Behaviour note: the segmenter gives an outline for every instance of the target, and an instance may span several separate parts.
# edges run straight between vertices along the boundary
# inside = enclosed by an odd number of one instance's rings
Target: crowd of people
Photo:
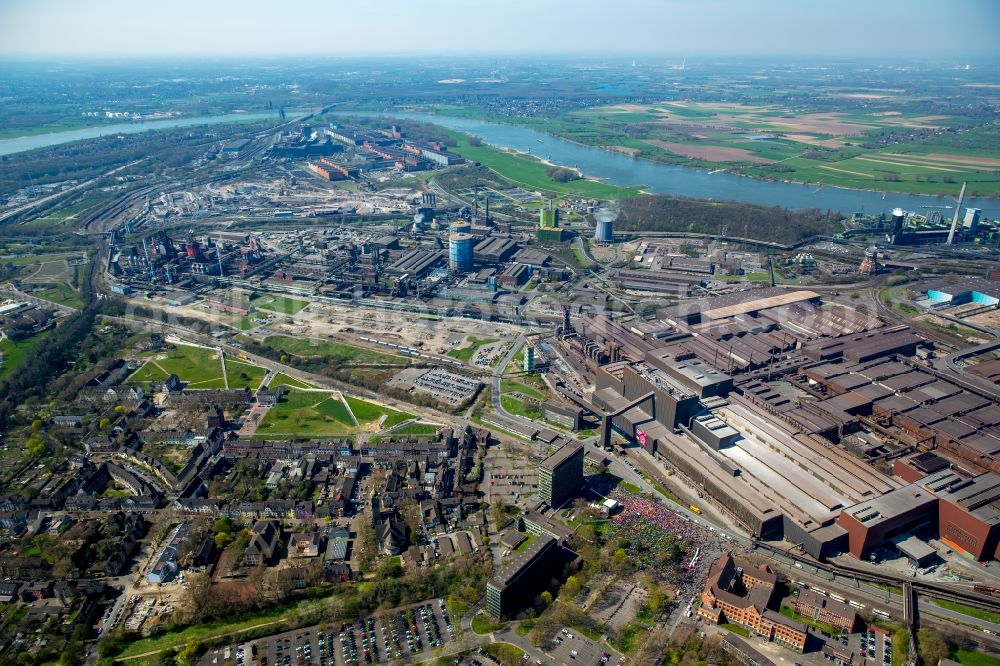
[[[611,518],[611,533],[613,538],[624,544],[627,555],[641,569],[677,587],[681,599],[686,599],[702,590],[711,564],[724,552],[730,549],[722,537],[672,510],[667,502],[634,493],[619,487],[610,492],[609,497],[618,501],[622,508]]]

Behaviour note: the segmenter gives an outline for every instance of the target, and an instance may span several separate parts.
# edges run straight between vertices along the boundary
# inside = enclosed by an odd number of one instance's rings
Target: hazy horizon
[[[353,4],[301,0],[279,4],[262,0],[203,2],[185,0],[149,5],[121,0],[48,1],[8,0],[0,3],[0,56],[11,58],[103,58],[129,56],[144,59],[198,57],[390,57],[394,56],[499,57],[526,55],[581,57],[725,57],[867,59],[875,58],[978,59],[997,57],[996,30],[1000,25],[1000,3],[989,0],[954,0],[946,6],[930,0],[845,0],[829,4],[793,0],[703,0],[697,3],[674,0],[619,0],[611,5],[600,0],[507,1],[501,4],[475,6],[464,0],[393,0]]]

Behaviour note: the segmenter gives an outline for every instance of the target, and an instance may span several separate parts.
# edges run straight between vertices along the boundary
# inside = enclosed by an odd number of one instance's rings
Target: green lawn
[[[501,404],[503,409],[510,413],[532,419],[537,419],[541,417],[542,413],[539,406],[527,401],[510,396],[501,395]]]
[[[500,150],[489,145],[471,146],[469,142],[469,136],[463,133],[442,128],[442,132],[449,134],[457,143],[454,151],[471,161],[478,162],[496,172],[501,176],[530,190],[544,192],[602,199],[616,199],[639,195],[640,188],[626,188],[609,185],[598,181],[583,179],[562,183],[552,180],[548,174],[549,166],[534,156],[517,154]]]
[[[277,373],[270,382],[269,387],[272,388],[276,388],[280,386],[285,386],[291,388],[307,389],[315,387],[301,380],[294,378],[283,373]]]
[[[1000,658],[983,652],[964,649],[956,649],[952,655],[952,659],[958,662],[964,666],[1000,666]]]
[[[503,394],[510,393],[519,393],[541,401],[545,399],[544,394],[535,387],[531,386],[524,382],[505,379],[501,381],[501,391]]]
[[[718,625],[721,627],[733,633],[737,634],[748,639],[750,634],[748,629],[739,625],[730,623],[728,624],[724,624]]]
[[[386,417],[383,427],[388,428],[405,421],[414,418],[414,415],[401,412],[385,407],[351,396],[344,396],[352,412],[359,423],[368,423],[376,421],[385,415]]]
[[[540,403],[545,400],[545,395],[535,387],[523,382],[505,379],[501,381],[501,403],[504,409],[511,413],[533,419],[537,419],[541,417]]]
[[[266,439],[295,436],[321,438],[348,435],[355,432],[356,427],[348,408],[341,399],[325,392],[308,392],[292,389],[278,404],[269,410],[259,425],[254,437]]]
[[[244,316],[237,322],[236,327],[243,331],[249,330],[258,325],[253,322],[249,316]]]
[[[43,289],[31,292],[33,295],[46,300],[73,308],[82,308],[84,304],[79,292],[68,284],[60,282],[47,286]]]
[[[129,381],[141,383],[166,379],[169,374],[176,374],[181,381],[186,383],[188,388],[225,388],[219,352],[213,349],[183,345],[177,345],[175,349],[157,355],[152,358],[130,377]]]
[[[429,436],[435,434],[440,428],[440,426],[423,423],[412,423],[397,429],[392,432],[392,436]]]
[[[970,617],[996,624],[1000,624],[1000,613],[993,611],[984,610],[958,603],[935,598],[931,600],[937,605],[943,608],[966,615]]]
[[[519,545],[515,548],[515,552],[521,552],[527,549],[536,538],[536,535],[528,534],[526,539]]]
[[[31,357],[35,349],[50,335],[51,331],[45,331],[32,337],[15,342],[8,339],[0,340],[0,353],[2,353],[2,361],[0,361],[0,378],[5,376],[24,363],[27,358]]]
[[[617,640],[611,644],[619,651],[624,654],[630,653],[634,648],[640,635],[648,629],[635,621],[625,626],[621,631]]]
[[[270,611],[262,612],[245,619],[230,621],[221,620],[189,626],[181,630],[147,638],[137,640],[126,645],[118,657],[128,657],[184,645],[185,641],[189,638],[200,639],[211,636],[248,630],[259,625],[270,623],[278,624],[287,621],[288,608],[279,608]],[[281,629],[276,626],[273,632],[278,633]]]
[[[498,338],[477,338],[474,336],[467,337],[468,346],[447,351],[447,355],[463,362],[468,362],[479,348],[485,345],[497,342]]]
[[[494,620],[487,615],[480,613],[474,616],[472,620],[472,628],[475,633],[480,634],[487,634],[505,627],[507,623]]]
[[[402,357],[344,343],[314,338],[300,338],[278,335],[268,336],[264,341],[267,346],[299,357],[326,356],[343,363],[355,363],[399,365],[407,361]]]
[[[309,305],[309,302],[281,295],[273,294],[261,294],[250,302],[254,307],[288,315],[292,315],[297,313]]]
[[[495,660],[503,666],[518,666],[524,663],[523,658],[524,651],[512,644],[508,643],[492,643],[483,645],[483,650],[487,652]]]
[[[251,363],[226,358],[226,375],[229,388],[245,388],[256,389],[260,384],[264,378],[267,372],[265,369]]]

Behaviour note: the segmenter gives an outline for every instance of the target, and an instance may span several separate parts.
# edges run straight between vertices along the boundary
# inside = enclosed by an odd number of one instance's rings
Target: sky
[[[879,57],[920,55],[935,58],[996,57],[1000,51],[1000,0],[490,0],[5,0],[0,0],[0,55],[143,56],[258,55],[527,54],[720,55],[759,55]]]

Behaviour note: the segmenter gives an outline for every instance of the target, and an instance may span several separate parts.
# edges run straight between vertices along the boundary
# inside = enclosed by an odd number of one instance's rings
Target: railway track
[[[885,574],[878,574],[863,568],[825,562],[820,562],[794,554],[760,541],[755,541],[754,547],[781,555],[830,574],[852,577],[866,582],[897,587],[903,589],[908,583],[916,593],[965,604],[979,609],[995,611],[1000,610],[1000,599],[984,591],[968,590],[941,583],[924,581]]]

